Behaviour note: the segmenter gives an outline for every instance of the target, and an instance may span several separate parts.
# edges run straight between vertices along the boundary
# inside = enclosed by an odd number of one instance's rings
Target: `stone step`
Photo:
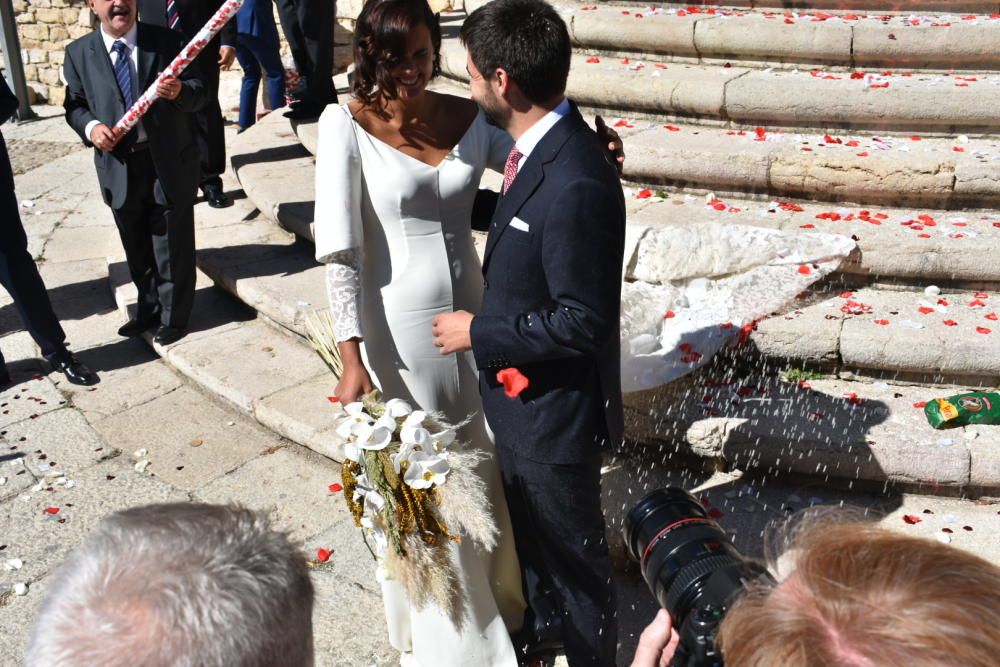
[[[767,200],[693,195],[643,188],[625,188],[629,224],[656,226],[712,222],[774,228],[790,232],[800,231],[834,233],[852,237],[858,242],[858,252],[838,268],[842,279],[848,282],[869,281],[927,286],[931,284],[973,287],[990,287],[1000,281],[1000,268],[995,259],[995,249],[1000,242],[1000,212],[989,210],[944,211],[933,209],[865,207],[818,203],[801,200]]]
[[[626,397],[631,439],[672,448],[682,455],[710,459],[716,467],[761,469],[769,474],[800,474],[811,478],[895,482],[939,492],[957,487],[974,494],[1000,486],[1000,467],[992,454],[997,436],[982,426],[939,434],[930,429],[913,403],[934,396],[955,394],[956,388],[916,387],[831,380],[813,381],[814,392],[773,378],[743,380],[755,388],[751,396],[738,386],[712,381],[720,372],[712,366],[666,390],[630,394]],[[156,350],[176,368],[211,394],[227,399],[277,433],[340,461],[342,454],[331,432],[338,412],[325,401],[336,383],[303,339],[305,316],[325,306],[324,269],[313,260],[311,246],[291,239],[261,216],[199,227],[199,265],[203,287],[198,291],[194,332],[177,344]],[[110,271],[120,307],[131,295],[123,264],[113,264]],[[781,340],[767,341],[770,332],[765,321],[752,340],[760,350],[778,348]],[[224,290],[264,316],[253,319],[247,308],[219,294]],[[299,335],[288,335],[262,322],[266,318]],[[197,313],[211,313],[215,323],[200,323]]]
[[[959,487],[975,494],[1000,486],[1000,458],[996,455],[1000,434],[994,426],[973,426],[937,431],[925,421],[923,402],[963,392],[962,387],[901,385],[887,382],[863,382],[838,379],[783,380],[775,377],[748,376],[736,378],[708,369],[655,391],[625,395],[627,432],[649,446],[659,444],[665,453],[663,462],[669,462],[674,452],[709,457],[737,469],[763,469],[773,474],[798,474],[822,480],[883,480],[908,486],[917,485],[934,494]]]
[[[675,7],[558,2],[577,50],[619,53],[655,54],[660,57],[708,62],[727,61],[785,63],[819,63],[850,68],[872,66],[949,70],[953,69],[1000,69],[1000,51],[992,47],[1000,40],[1000,14],[995,14],[997,7],[980,7],[982,14],[942,13],[925,14],[911,2],[895,4],[900,8],[911,7],[909,12],[894,15],[885,13],[891,2],[864,14],[811,9],[773,8],[754,9],[714,6]],[[959,12],[964,10],[949,6],[946,12]]]
[[[764,200],[742,197],[695,196],[668,189],[631,187],[626,189],[629,224],[653,226],[708,221],[770,227],[791,231],[805,230],[838,233],[857,238],[860,252],[840,268],[841,273],[866,280],[901,281],[925,286],[932,281],[942,284],[977,287],[1000,281],[1000,269],[993,257],[993,249],[1000,234],[1000,212],[989,210],[946,211],[930,208],[893,208],[827,204],[798,200]],[[297,152],[295,172],[302,175],[294,180],[282,178],[289,168],[285,161],[236,168],[245,190],[266,216],[311,241],[312,202],[314,166]],[[292,153],[292,148],[281,148],[295,141],[282,122],[264,120],[260,127],[243,133],[234,148],[234,165],[242,163],[244,154],[253,155],[262,150]],[[298,141],[315,151],[316,123],[296,125]],[[628,164],[642,150],[632,148],[632,138],[627,139]],[[500,176],[489,171],[485,185],[495,188]],[[916,149],[925,143],[908,140],[904,148]],[[265,142],[273,142],[274,149],[263,147]],[[838,145],[832,144],[821,148],[823,152]]]
[[[593,57],[577,53],[573,57],[566,94],[584,107],[616,110],[620,113],[640,113],[663,119],[698,118],[734,126],[761,124],[787,127],[842,128],[901,131],[968,132],[994,130],[1000,125],[995,109],[1000,105],[1000,75],[979,73],[974,76],[922,73],[867,74],[842,72],[756,69],[740,65],[665,63],[650,59]],[[444,75],[467,83],[466,52],[456,39],[443,42],[441,62]]]
[[[1000,12],[1000,4],[994,0],[733,0],[722,4],[703,0],[685,1],[654,0],[646,4],[652,7],[683,9],[694,7],[704,12],[712,8],[727,7],[790,11],[821,11],[840,14],[867,12],[873,14],[927,12],[963,12],[979,14],[990,14]],[[635,0],[604,0],[600,5],[620,6],[624,8],[636,6]],[[471,12],[490,0],[465,0],[466,11]],[[594,6],[593,2],[580,2],[580,6]]]
[[[934,296],[908,291],[887,290],[869,287],[840,293],[807,294],[799,306],[761,321],[751,340],[762,357],[829,369],[845,376],[858,375],[903,378],[929,382],[951,382],[980,387],[996,387],[1000,382],[1000,302],[1000,294],[967,291],[947,292]]]

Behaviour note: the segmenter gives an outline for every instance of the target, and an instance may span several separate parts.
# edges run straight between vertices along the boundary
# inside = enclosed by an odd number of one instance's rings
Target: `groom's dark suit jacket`
[[[150,153],[161,185],[168,199],[178,205],[193,202],[200,177],[200,157],[191,114],[205,104],[206,92],[196,64],[191,64],[181,76],[182,92],[175,101],[156,100],[142,121],[148,138]],[[64,70],[67,87],[64,105],[68,122],[88,147],[92,145],[84,130],[91,120],[98,120],[111,128],[124,114],[126,109],[100,30],[96,30],[67,46]],[[138,68],[138,95],[154,82],[158,73],[166,67],[182,48],[181,37],[177,32],[139,22],[137,28]],[[127,151],[130,141],[128,136],[111,152],[95,150],[95,163],[104,201],[115,210],[124,204],[128,187]]]
[[[550,129],[525,161],[508,192],[501,197],[490,224],[483,265],[485,282],[482,307],[472,324],[471,334],[485,413],[499,444],[526,458],[547,463],[575,463],[593,459],[601,440],[622,441],[623,425],[620,383],[620,300],[625,228],[624,196],[615,170],[606,160],[605,151],[574,105],[569,113]],[[517,367],[531,384],[517,399],[508,398],[495,374],[505,367]]]

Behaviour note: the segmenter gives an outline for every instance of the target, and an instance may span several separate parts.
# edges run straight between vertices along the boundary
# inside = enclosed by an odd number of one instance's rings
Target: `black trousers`
[[[304,82],[300,101],[322,107],[337,100],[337,96],[332,83],[334,36],[336,0],[275,0],[282,29],[288,42],[297,69]]]
[[[218,64],[219,50],[210,44],[202,53],[196,61],[200,70],[199,74],[208,92],[208,99],[205,106],[194,114],[196,137],[201,157],[201,177],[200,184],[202,188],[213,185],[221,189],[223,184],[220,175],[226,170],[226,153],[224,129],[224,120],[219,102],[220,73]]]
[[[167,326],[186,328],[193,304],[196,275],[193,202],[169,202],[158,180],[153,162],[148,149],[128,156],[128,190],[124,206],[112,210],[123,246],[131,278],[138,291],[138,317],[147,317],[159,310],[162,323]]]
[[[53,309],[44,284],[36,265],[27,248],[27,239],[19,213],[11,165],[4,140],[0,133],[0,282],[10,295],[27,330],[41,350],[44,357],[49,360],[65,351],[65,334]],[[0,365],[4,362],[0,352]]]
[[[616,600],[600,498],[600,455],[596,452],[586,463],[567,465],[540,463],[523,457],[506,447],[497,445],[497,454],[521,567],[528,609],[524,628],[530,633],[533,626],[534,641],[563,641],[570,667],[592,666],[611,667],[615,665],[617,638]]]

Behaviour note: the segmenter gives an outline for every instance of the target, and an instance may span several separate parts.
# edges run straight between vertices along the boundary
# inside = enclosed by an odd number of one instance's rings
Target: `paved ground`
[[[16,382],[0,396],[0,665],[18,665],[34,614],[47,591],[52,571],[106,513],[134,505],[170,500],[233,501],[271,510],[277,524],[299,540],[309,555],[319,547],[334,549],[332,562],[313,569],[319,597],[314,618],[318,665],[390,665],[397,659],[386,641],[371,564],[340,498],[326,488],[340,477],[335,463],[272,434],[234,408],[197,391],[166,366],[142,341],[117,338],[116,329],[121,323],[107,281],[107,257],[120,253],[110,213],[99,199],[91,156],[65,126],[59,109],[40,109],[43,121],[2,128],[14,156],[23,219],[55,307],[80,358],[101,374],[102,382],[89,390],[70,386],[58,375],[44,375],[33,343],[24,331],[6,294],[0,294],[0,344]],[[723,513],[721,521],[747,553],[759,553],[763,528],[770,520],[811,503],[843,503],[861,506],[892,528],[944,539],[946,527],[954,544],[1000,561],[999,507],[985,502],[833,489],[754,476],[689,474],[664,468],[667,457],[648,451],[640,458],[608,462],[605,505],[615,534],[624,510],[645,491],[670,482],[703,489],[709,503]],[[620,573],[621,662],[627,664],[637,635],[655,607],[636,572]],[[2,567],[14,558],[24,562],[19,570]],[[923,520],[911,526],[901,517],[912,514]],[[28,584],[25,596],[13,592],[18,583]]]

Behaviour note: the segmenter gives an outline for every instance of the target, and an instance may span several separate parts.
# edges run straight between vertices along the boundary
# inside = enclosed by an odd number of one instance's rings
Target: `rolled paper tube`
[[[139,122],[159,96],[156,89],[158,84],[166,77],[178,77],[202,51],[228,21],[232,19],[243,4],[245,0],[227,0],[220,8],[173,60],[116,124],[113,129],[117,141],[123,137]]]

